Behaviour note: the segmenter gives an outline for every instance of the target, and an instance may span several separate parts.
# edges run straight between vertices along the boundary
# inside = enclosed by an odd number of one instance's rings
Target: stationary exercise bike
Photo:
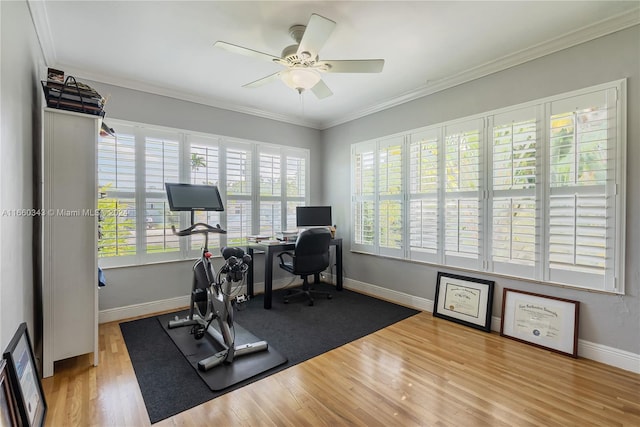
[[[223,363],[232,363],[236,357],[267,350],[269,346],[265,340],[236,346],[233,313],[233,289],[241,285],[245,278],[252,258],[240,248],[222,248],[221,252],[225,262],[217,274],[211,260],[213,255],[208,249],[208,237],[210,233],[226,234],[219,225],[213,226],[203,223],[194,223],[194,210],[223,210],[217,187],[182,184],[166,184],[167,192],[171,210],[191,210],[191,226],[179,231],[172,225],[173,233],[180,236],[204,235],[204,242],[199,259],[194,263],[190,310],[187,318],[171,320],[168,325],[169,329],[190,326],[194,338],[198,340],[204,338],[207,333],[222,346],[222,350],[198,362],[198,369],[206,371]],[[212,192],[207,196],[214,196],[214,203],[210,206],[206,206],[207,192]],[[217,330],[212,324],[215,319],[217,323]]]

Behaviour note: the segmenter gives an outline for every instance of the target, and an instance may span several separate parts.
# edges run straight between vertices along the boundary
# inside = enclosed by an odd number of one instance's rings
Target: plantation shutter
[[[135,136],[132,128],[124,127],[119,127],[117,136],[106,135],[99,138],[98,149],[98,176],[100,197],[97,204],[101,216],[98,246],[98,254],[100,258],[133,256],[136,252],[136,206],[135,191],[136,185]],[[105,265],[102,259],[100,265]]]
[[[378,142],[378,236],[380,255],[403,257],[404,244],[403,239],[404,228],[403,223],[403,202],[404,198],[403,173],[403,147],[404,137],[395,137]]]
[[[226,188],[227,204],[226,208],[227,226],[227,243],[230,245],[240,245],[246,243],[246,236],[253,234],[252,227],[252,150],[250,144],[246,144],[239,142],[234,142],[225,147],[224,162],[226,169]]]
[[[285,163],[286,169],[285,173],[286,179],[286,198],[286,220],[283,226],[285,230],[296,229],[296,207],[305,205],[307,198],[307,170],[308,158],[304,153],[291,150],[285,150]]]
[[[375,206],[376,188],[376,146],[375,142],[368,142],[355,145],[352,150],[352,227],[352,249],[357,251],[375,253],[376,236],[375,232],[376,228]]]
[[[482,186],[481,177],[483,120],[472,120],[445,126],[445,170],[446,182],[444,182],[445,206],[444,210],[445,240],[445,265],[482,269],[480,246],[481,242]]]
[[[536,278],[536,262],[540,259],[537,243],[536,190],[536,152],[538,146],[536,108],[530,107],[493,116],[491,120],[491,191],[489,203],[491,238],[490,258],[493,271],[532,279]]]
[[[548,280],[606,290],[615,290],[614,270],[616,250],[615,242],[616,214],[616,171],[617,109],[617,90],[609,89],[594,92],[555,101],[550,104],[549,152],[549,176],[550,184],[547,213],[549,220],[548,229],[549,267],[547,272]]]
[[[165,182],[180,182],[180,145],[175,135],[169,135],[159,131],[154,133],[148,132],[144,138],[145,168],[144,216],[138,218],[138,226],[145,229],[144,253],[151,254],[162,254],[168,252],[176,252],[180,250],[179,237],[173,234],[171,225],[180,226],[180,217],[178,212],[171,212],[167,200],[165,186]]]
[[[216,185],[221,192],[220,159],[220,152],[219,143],[216,138],[210,138],[202,136],[190,136],[189,160],[190,180],[191,184],[202,185]],[[199,211],[195,213],[195,223],[201,222],[215,226],[221,223],[221,216],[220,212],[214,211]],[[222,235],[215,233],[210,233],[208,237],[209,249],[216,249],[222,247]],[[190,236],[190,247],[192,251],[198,251],[202,246],[204,239],[200,236]]]
[[[282,157],[279,149],[261,148],[258,155],[259,183],[260,188],[259,195],[259,227],[258,234],[273,237],[277,231],[281,231],[282,227],[282,202],[281,198],[282,192],[282,175],[283,171],[282,164]]]
[[[409,255],[410,259],[431,262],[439,262],[439,232],[440,228],[439,221],[439,149],[441,130],[437,128],[416,133],[410,135],[408,160],[409,164],[409,191]]]

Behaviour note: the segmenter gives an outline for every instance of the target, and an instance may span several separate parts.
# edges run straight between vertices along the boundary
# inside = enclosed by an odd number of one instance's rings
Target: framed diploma
[[[47,407],[40,378],[35,366],[35,361],[26,323],[21,323],[4,353],[2,358],[6,361],[9,377],[9,382],[13,389],[13,395],[17,409],[16,414],[20,425],[26,427],[43,426],[45,418]]]
[[[493,297],[494,282],[485,280],[438,272],[433,316],[442,318],[487,332],[491,331],[491,312]]]
[[[506,288],[503,290],[502,313],[500,335],[509,338],[577,358],[578,325],[579,313],[579,302],[570,300]]]
[[[14,409],[14,404],[13,393],[9,383],[6,366],[6,362],[4,360],[0,360],[0,427],[11,427],[17,425]]]

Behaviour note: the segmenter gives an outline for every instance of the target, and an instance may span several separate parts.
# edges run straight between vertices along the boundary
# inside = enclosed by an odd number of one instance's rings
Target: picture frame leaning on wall
[[[14,403],[13,392],[9,382],[7,366],[5,360],[0,360],[0,427],[12,427],[17,425]]]
[[[13,395],[16,405],[16,413],[21,425],[26,427],[43,426],[47,409],[45,398],[39,374],[36,368],[34,355],[26,323],[24,321],[18,328],[3,354],[3,358],[6,362]]]
[[[580,301],[571,300],[513,289],[503,288],[503,296],[500,335],[532,345],[576,358],[578,357],[578,329]]]
[[[491,319],[494,288],[495,282],[487,280],[446,273],[438,271],[433,316],[442,318],[487,332],[491,332]]]

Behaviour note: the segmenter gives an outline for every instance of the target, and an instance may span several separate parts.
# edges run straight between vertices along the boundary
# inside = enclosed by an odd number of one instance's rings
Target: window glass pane
[[[306,197],[306,159],[302,157],[286,156],[286,175],[287,179],[286,188],[286,194],[290,197]]]
[[[259,172],[260,192],[260,196],[280,196],[282,184],[281,181],[281,158],[280,154],[272,154],[260,153],[259,158]]]
[[[379,161],[379,195],[396,195],[401,193],[402,189],[402,145],[392,145],[380,148],[378,157]]]
[[[425,193],[435,193],[438,189],[438,139],[437,138],[427,139],[411,142],[409,150],[409,189],[412,194]]]
[[[165,182],[179,182],[179,144],[177,140],[155,138],[148,136],[145,140],[145,187],[147,191],[151,191],[165,193]]]
[[[297,216],[296,207],[305,205],[304,201],[287,201],[286,222],[286,229],[291,230],[296,228],[296,220]]]
[[[372,150],[368,152],[360,153],[355,154],[354,177],[355,181],[354,186],[356,195],[362,195],[371,196],[375,194],[375,154]]]
[[[227,245],[232,246],[241,245],[246,243],[246,237],[252,234],[251,229],[251,207],[252,205],[250,200],[232,200],[227,201],[226,211],[227,215]]]
[[[374,229],[375,219],[374,215],[375,211],[374,201],[360,201],[355,203],[354,204],[354,240],[356,244],[371,245],[374,243]]]
[[[145,218],[146,252],[149,253],[179,251],[179,236],[174,235],[171,226],[180,227],[179,220],[179,213],[170,211],[168,203],[165,201],[167,197],[160,197],[156,198],[147,198],[145,206]]]
[[[98,200],[98,207],[100,214],[98,247],[98,257],[109,257],[134,255],[136,251],[136,212],[134,200],[130,198],[112,197],[106,195]]]
[[[446,217],[445,226],[445,251],[446,255],[454,255],[466,257],[477,258],[479,247],[479,203],[477,199],[453,199],[447,201],[445,212]]]
[[[493,131],[493,186],[494,190],[534,188],[535,184],[536,164],[536,123],[535,119],[525,121],[515,122],[494,126]]]
[[[282,231],[281,218],[281,212],[282,210],[280,201],[260,201],[260,226],[259,235],[274,236],[277,231]]]
[[[381,200],[379,208],[379,229],[380,241],[379,243],[381,247],[399,249],[402,247],[402,204],[400,201],[390,200]]]
[[[472,130],[447,135],[445,144],[446,146],[446,169],[447,173],[446,182],[446,187],[447,191],[477,191],[479,188],[480,166],[480,130]]]
[[[602,195],[569,195],[565,196],[552,196],[550,200],[549,219],[550,223],[549,228],[550,239],[549,244],[549,260],[552,268],[557,268],[572,271],[577,271],[604,274],[607,255],[607,220],[606,197]]]
[[[535,246],[536,236],[535,219],[535,198],[510,198],[493,198],[493,218],[492,257],[493,261],[501,262],[514,263],[533,266],[535,262]]]
[[[251,152],[247,150],[228,148],[226,152],[227,194],[230,195],[245,195],[250,196],[252,191],[251,186]]]
[[[426,199],[411,200],[410,205],[410,245],[412,249],[419,249],[431,253],[436,253],[438,248],[438,202],[436,198],[428,198]]]
[[[146,240],[146,253],[170,252],[179,251],[179,237],[173,234],[171,226],[180,227],[178,212],[171,212],[167,203],[165,186],[165,182],[179,182],[179,142],[175,139],[167,138],[145,137],[145,185],[146,191],[145,198],[144,221]]]
[[[135,182],[135,137],[124,130],[116,136],[100,136],[98,146],[98,171],[99,195],[97,206],[100,212],[98,250],[98,257],[110,257],[134,255],[136,251],[136,233]]]
[[[206,185],[214,185],[219,186],[219,148],[216,146],[193,144],[192,143],[190,153],[191,183],[193,184]]]
[[[550,172],[551,186],[558,187],[569,185],[603,185],[607,179],[608,119],[606,105],[596,105],[551,116],[550,125],[550,143],[551,147],[550,166]]]

